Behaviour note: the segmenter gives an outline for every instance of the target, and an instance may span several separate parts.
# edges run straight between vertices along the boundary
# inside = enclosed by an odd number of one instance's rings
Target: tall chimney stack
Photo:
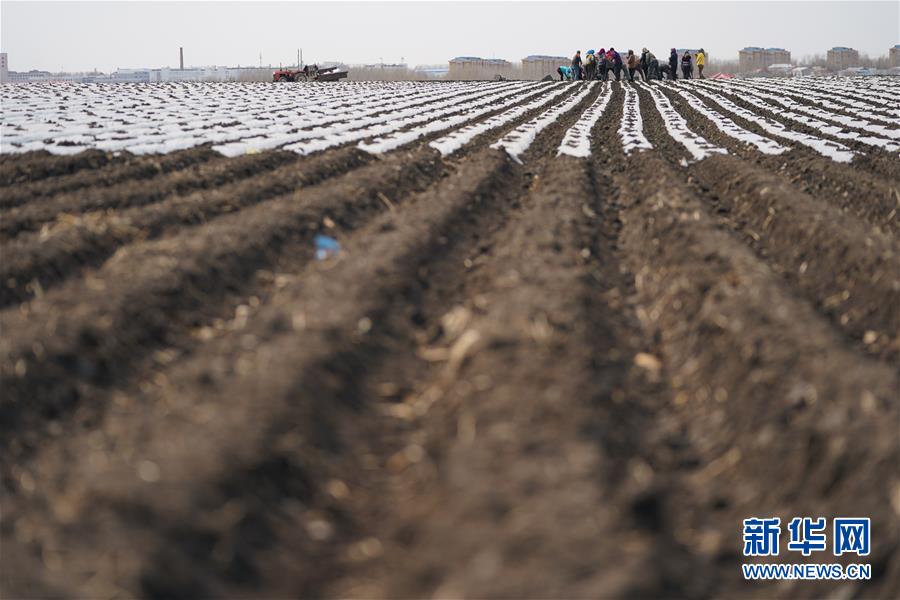
[[[183,46],[179,48],[180,56],[180,70],[184,70],[183,50]]]

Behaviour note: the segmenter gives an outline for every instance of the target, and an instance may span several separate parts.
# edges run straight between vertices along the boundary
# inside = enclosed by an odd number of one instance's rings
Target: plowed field
[[[0,159],[0,593],[5,597],[666,597],[896,597],[900,590],[900,402],[897,362],[900,351],[900,82],[888,78],[625,83],[361,83],[321,84],[2,85],[3,144]],[[750,583],[742,579],[742,520],[754,516],[872,517],[871,581]],[[320,261],[313,242],[321,234],[339,241],[340,253]],[[790,561],[848,562],[830,556]]]

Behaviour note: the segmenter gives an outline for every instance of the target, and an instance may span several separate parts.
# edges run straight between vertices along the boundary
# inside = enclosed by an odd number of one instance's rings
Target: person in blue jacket
[[[563,65],[558,68],[557,71],[560,77],[560,81],[573,81],[573,72],[571,67]]]

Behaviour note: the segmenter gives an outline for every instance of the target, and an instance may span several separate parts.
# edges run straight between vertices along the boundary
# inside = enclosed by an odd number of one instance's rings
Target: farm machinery
[[[308,65],[301,69],[297,70],[287,69],[279,69],[273,73],[273,81],[278,82],[282,82],[337,81],[348,76],[347,71],[339,71],[337,66],[321,68],[315,65]]]

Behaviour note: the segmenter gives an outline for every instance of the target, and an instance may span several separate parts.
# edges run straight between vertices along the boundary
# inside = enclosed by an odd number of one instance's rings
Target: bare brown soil
[[[40,154],[0,158],[0,185],[17,197],[0,212],[0,389],[0,596],[5,597],[196,597],[513,598],[896,597],[900,589],[900,461],[897,369],[900,293],[897,230],[889,156],[870,169],[837,166],[799,147],[774,159],[739,146],[670,95],[692,129],[731,153],[682,167],[686,153],[666,132],[647,91],[639,91],[646,134],[655,149],[625,157],[617,134],[625,93],[614,83],[611,105],[594,130],[591,160],[555,156],[562,136],[600,91],[541,133],[519,164],[488,144],[536,113],[483,137],[452,158],[443,158],[422,140],[379,158],[345,147],[302,158],[277,151],[227,160],[202,149],[152,159],[89,153],[63,158]],[[873,580],[865,582],[749,583],[741,578],[741,520],[753,516],[871,516]],[[312,253],[317,233],[340,240],[340,256],[319,262]]]

